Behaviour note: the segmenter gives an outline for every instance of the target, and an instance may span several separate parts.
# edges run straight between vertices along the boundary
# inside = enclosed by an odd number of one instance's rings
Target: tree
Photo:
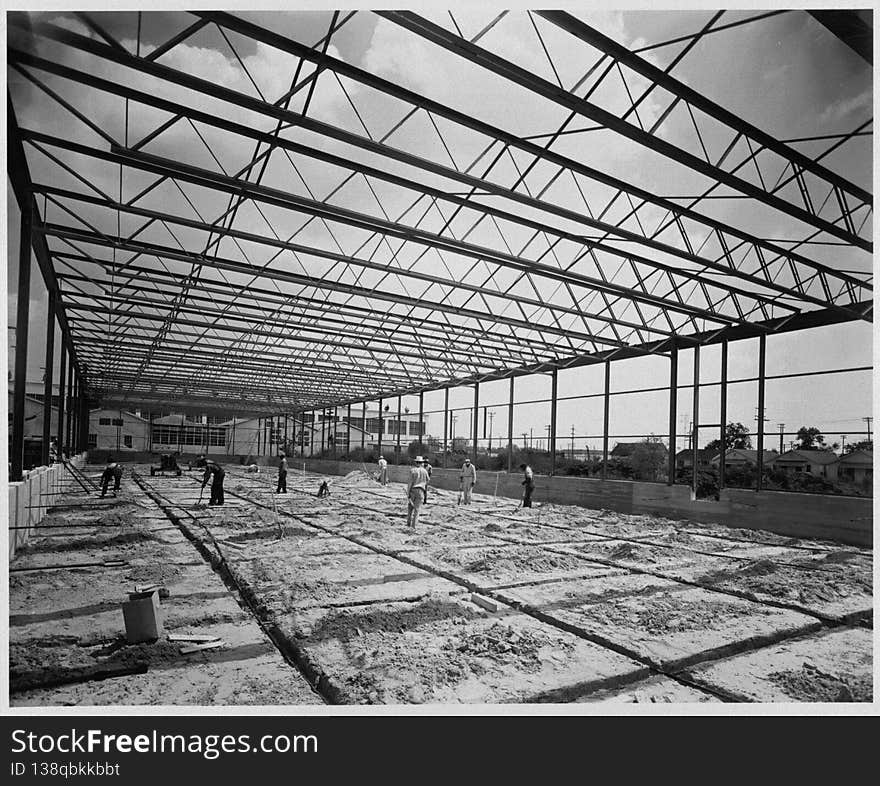
[[[665,447],[659,441],[651,441],[650,439],[637,445],[630,456],[630,461],[635,479],[643,480],[656,480],[666,461],[667,453]]]
[[[752,449],[752,444],[748,428],[741,423],[737,422],[729,422],[725,428],[725,438],[727,450],[738,449]],[[717,439],[710,442],[706,445],[706,450],[716,451],[720,452],[721,446],[721,441]]]
[[[845,445],[844,452],[846,454],[861,450],[869,452],[872,452],[873,448],[873,440],[862,440],[860,441]]]
[[[795,445],[797,449],[806,450],[822,450],[826,448],[825,443],[825,438],[818,428],[802,426],[797,433],[797,439],[799,444]]]

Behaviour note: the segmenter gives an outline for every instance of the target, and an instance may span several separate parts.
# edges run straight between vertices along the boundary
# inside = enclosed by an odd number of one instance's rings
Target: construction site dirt
[[[80,495],[62,499],[10,565],[10,681],[12,706],[79,705],[183,705],[422,704],[540,702],[870,702],[872,694],[872,551],[823,541],[794,540],[764,532],[548,504],[524,510],[509,500],[476,493],[467,507],[453,491],[431,489],[416,530],[407,529],[404,485],[381,486],[365,471],[334,478],[300,471],[290,473],[287,494],[274,494],[274,477],[227,466],[225,506],[207,507],[200,493],[201,472],[151,478],[147,465],[128,467],[120,495],[108,501]],[[163,634],[154,642],[127,644],[121,607],[131,592],[158,592]],[[315,492],[325,479],[332,494],[319,500]]]

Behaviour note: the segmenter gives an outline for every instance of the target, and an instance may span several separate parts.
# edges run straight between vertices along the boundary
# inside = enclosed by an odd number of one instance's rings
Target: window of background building
[[[111,419],[109,418],[105,418],[101,417],[103,418],[99,418],[99,425],[103,426],[107,426],[111,425]]]
[[[128,448],[132,448],[132,436],[130,435],[124,435],[123,438],[124,446]]]
[[[88,446],[91,450],[97,448],[97,434],[91,432],[88,436]]]

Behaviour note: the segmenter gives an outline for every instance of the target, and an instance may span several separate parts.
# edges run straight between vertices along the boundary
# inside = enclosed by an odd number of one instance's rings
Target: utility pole
[[[530,430],[529,435],[530,433],[529,442],[529,448],[531,449],[533,445],[533,427],[530,427]]]
[[[487,413],[489,421],[489,433],[488,450],[491,455],[492,448],[493,424],[494,418],[496,414],[494,410]]]
[[[870,443],[872,442],[871,431],[871,425],[873,418],[871,417],[865,417],[861,419],[866,422],[867,426],[868,436],[868,442]]]
[[[781,455],[784,451],[783,446],[784,435],[784,431],[785,423],[778,423],[777,425],[779,428],[779,440],[780,449],[779,451]]]
[[[574,459],[575,451],[575,427],[573,424],[571,427],[571,458]]]
[[[841,439],[841,454],[845,454],[845,442],[847,438],[847,435],[842,434],[840,435]]]
[[[523,449],[525,450],[528,446],[528,433],[523,432],[525,433],[522,434],[523,438]]]

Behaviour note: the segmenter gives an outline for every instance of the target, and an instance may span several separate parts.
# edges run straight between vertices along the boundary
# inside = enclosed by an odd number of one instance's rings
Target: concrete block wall
[[[14,558],[16,552],[26,544],[36,528],[47,514],[55,499],[54,494],[61,490],[69,481],[69,470],[60,463],[49,466],[41,466],[23,473],[23,480],[8,484],[7,507],[8,511],[9,543],[8,551],[10,561]],[[78,469],[85,465],[86,459],[85,454],[78,454],[70,460],[72,465]]]
[[[873,547],[873,499],[867,498],[769,491],[756,492],[748,489],[723,489],[718,500],[692,500],[690,488],[685,486],[564,476],[535,476],[534,500],[635,514],[644,514],[716,524],[745,529],[760,529],[792,537],[826,539],[862,547]],[[522,475],[481,471],[478,475],[477,492],[517,500],[522,496]],[[375,464],[305,459],[307,471],[330,475],[344,475],[354,470],[366,470],[374,474],[379,470]],[[449,490],[458,490],[460,469],[432,468],[432,486]],[[407,482],[410,466],[389,465],[389,481]],[[290,468],[294,471],[303,467],[303,459],[290,459]]]

